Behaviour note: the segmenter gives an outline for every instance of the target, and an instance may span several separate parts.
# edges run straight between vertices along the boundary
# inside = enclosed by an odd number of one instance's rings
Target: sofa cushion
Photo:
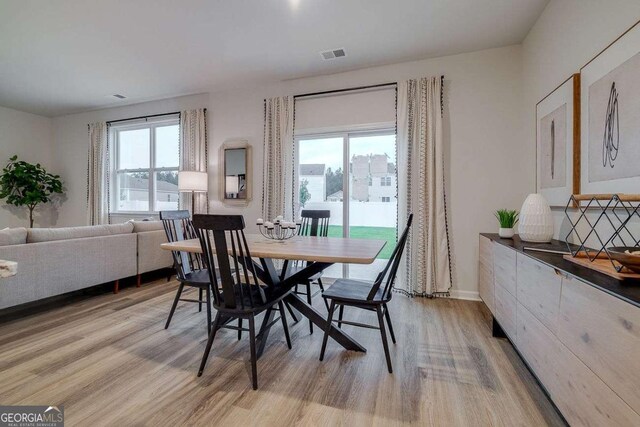
[[[89,226],[54,228],[32,228],[28,230],[27,242],[32,243],[83,238],[122,234],[132,233],[133,229],[133,224],[129,223],[116,224]]]
[[[21,244],[25,244],[27,240],[27,229],[23,227],[18,228],[12,228],[14,229],[7,228],[0,231],[0,246],[5,246]]]
[[[133,224],[133,232],[136,233],[151,231],[164,230],[162,221],[156,220],[154,221],[130,221],[131,224]]]

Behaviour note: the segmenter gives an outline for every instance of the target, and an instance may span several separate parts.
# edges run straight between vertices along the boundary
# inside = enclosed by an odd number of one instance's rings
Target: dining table
[[[385,245],[386,240],[304,236],[297,236],[284,240],[269,239],[259,234],[245,234],[256,273],[259,279],[268,286],[276,286],[293,288],[296,284],[307,280],[336,263],[363,264],[372,264]],[[329,336],[348,350],[366,352],[366,349],[341,329],[327,323],[327,318],[292,291],[291,292],[282,300],[324,331],[329,326]],[[161,243],[161,248],[167,250],[194,253],[203,253],[199,239],[188,239],[174,242]],[[275,310],[267,310],[257,337],[257,357],[262,355],[275,314]],[[294,261],[302,261],[302,268],[291,268]],[[282,269],[276,268],[275,260],[282,260]]]

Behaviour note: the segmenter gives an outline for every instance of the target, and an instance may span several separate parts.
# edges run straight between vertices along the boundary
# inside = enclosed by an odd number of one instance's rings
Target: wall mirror
[[[245,140],[229,141],[222,146],[220,155],[222,176],[221,179],[221,190],[222,200],[227,203],[234,204],[247,204],[251,197],[252,190],[251,175],[252,168],[251,159],[251,148]]]

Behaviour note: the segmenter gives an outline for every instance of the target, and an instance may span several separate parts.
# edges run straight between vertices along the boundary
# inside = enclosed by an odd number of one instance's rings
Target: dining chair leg
[[[206,287],[206,299],[207,319],[207,328],[209,334],[211,331],[212,314],[211,309],[211,291],[210,287]]]
[[[384,313],[388,326],[390,334],[393,344],[396,344],[396,341],[390,317],[389,310],[386,304],[385,303],[383,307],[384,309]]]
[[[306,284],[307,299],[307,303],[311,306],[312,306],[312,302],[311,285],[310,281],[307,281]],[[310,334],[313,334],[313,324],[311,320],[310,319],[308,320],[309,324],[309,328]]]
[[[208,359],[212,344],[215,337],[217,331],[218,323],[221,317],[220,312],[217,312],[211,330],[203,356],[197,376],[200,377],[202,374]]]
[[[332,322],[335,306],[335,301],[332,300],[329,310],[327,321],[325,327],[322,346],[319,360],[322,361],[324,357],[326,347],[330,330],[332,326]]]
[[[318,278],[317,281],[321,291],[322,294],[325,291],[321,278]],[[329,305],[327,299],[322,298],[327,311],[329,310]]]
[[[285,304],[281,301],[278,302],[279,309],[284,331],[287,344],[288,348],[292,350],[292,346],[288,327],[285,310],[284,305]]]
[[[199,300],[198,307],[199,307],[198,311],[201,312],[202,310],[202,305],[203,293],[203,289],[201,288],[199,288]]]
[[[250,346],[251,358],[252,380],[252,385],[254,390],[258,389],[257,370],[257,362],[256,347],[255,326],[255,322],[253,314],[249,319]]]
[[[243,323],[243,319],[241,318],[239,318],[238,321],[238,327],[241,328],[242,328]],[[238,331],[238,340],[241,340],[242,332],[242,331],[240,328]]]
[[[288,302],[284,302],[285,305],[291,316],[294,321],[294,323],[297,323],[299,320],[295,314],[293,310],[289,304]]]
[[[341,329],[342,321],[343,319],[344,305],[340,305],[339,309],[338,320],[337,326]]]
[[[165,326],[165,330],[169,327],[172,317],[175,311],[182,292],[184,287],[184,283],[180,283],[179,287],[174,300],[167,320]]]
[[[390,355],[388,345],[383,315],[382,308],[379,304],[376,308],[377,315],[382,339],[385,355],[389,373],[392,373],[392,367]]]

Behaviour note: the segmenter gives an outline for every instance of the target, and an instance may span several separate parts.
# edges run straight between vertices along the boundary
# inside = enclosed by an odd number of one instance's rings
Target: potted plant
[[[34,165],[26,162],[17,160],[17,156],[13,155],[0,176],[0,200],[5,199],[7,203],[16,206],[26,206],[29,211],[30,228],[34,226],[33,212],[37,205],[50,202],[54,193],[62,194],[62,183],[59,176],[47,173],[45,169],[39,164]]]
[[[499,236],[502,238],[512,238],[514,234],[514,228],[513,228],[518,220],[518,213],[514,210],[501,209],[496,211],[495,215],[498,220],[500,226],[499,231]]]

